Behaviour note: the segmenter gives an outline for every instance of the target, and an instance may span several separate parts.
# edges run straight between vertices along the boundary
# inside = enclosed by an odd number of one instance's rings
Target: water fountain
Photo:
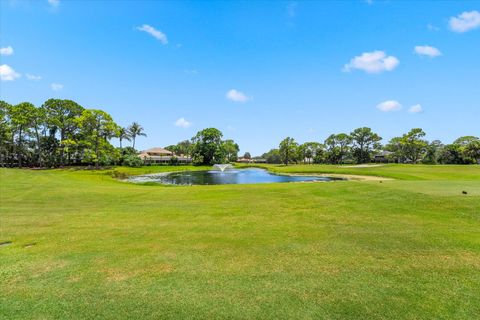
[[[216,164],[212,167],[216,167],[214,168],[221,170],[219,171],[223,172],[227,169],[231,168],[233,166],[229,164]]]
[[[234,169],[232,165],[228,164],[214,164],[213,170],[185,171],[157,173],[130,177],[128,181],[141,183],[154,182],[163,184],[184,185],[211,185],[234,184],[274,183],[281,182],[323,181],[334,181],[334,178],[319,176],[299,176],[277,175],[264,169],[256,168],[238,168]]]

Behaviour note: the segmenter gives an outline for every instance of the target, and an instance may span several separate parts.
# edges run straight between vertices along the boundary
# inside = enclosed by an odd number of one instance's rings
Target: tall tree
[[[21,167],[23,166],[23,161],[25,157],[28,150],[28,145],[25,143],[28,136],[31,132],[31,128],[34,121],[34,118],[36,113],[36,109],[34,105],[28,102],[24,102],[10,107],[8,111],[13,134],[11,139],[15,139],[16,134],[16,143],[12,143],[15,147],[15,155],[17,159],[18,166]]]
[[[310,163],[316,159],[318,160],[319,153],[323,153],[323,145],[317,142],[306,142],[298,146],[299,159],[303,161],[305,164],[307,161]]]
[[[390,156],[394,161],[399,163],[404,161],[405,155],[403,148],[404,148],[402,137],[394,137],[385,145],[384,149],[393,153]]]
[[[239,149],[239,145],[232,140],[230,139],[226,139],[223,144],[223,148],[225,152],[227,160],[230,162],[234,162],[237,160],[238,156]]]
[[[350,135],[352,139],[353,143],[353,155],[357,163],[366,163],[371,161],[371,156],[373,151],[379,149],[381,145],[379,143],[382,139],[379,135],[373,132],[370,128],[366,127],[362,127],[354,130]]]
[[[36,108],[32,109],[32,123],[31,123],[33,131],[35,138],[35,151],[34,153],[35,157],[34,161],[37,166],[43,166],[43,145],[42,140],[43,136],[46,131],[47,127],[46,120],[46,113],[44,107],[39,107],[41,108]]]
[[[192,151],[192,145],[191,141],[187,140],[186,140],[179,142],[176,147],[176,152],[181,155],[187,156],[187,157],[191,155]]]
[[[349,153],[351,147],[352,139],[350,135],[343,133],[338,134],[332,134],[325,140],[325,144],[327,149],[326,155],[328,163],[338,164],[343,162]]]
[[[225,158],[225,151],[223,148],[223,143],[222,139],[223,135],[221,131],[215,128],[207,128],[200,131],[192,138],[193,150],[192,154],[193,160],[195,164],[212,165],[218,163],[224,163],[226,159]]]
[[[412,163],[416,163],[420,160],[422,155],[425,153],[428,143],[426,140],[422,139],[426,134],[422,129],[418,128],[413,128],[415,129],[410,130],[407,134],[403,135],[401,142],[403,146],[403,150],[404,156],[412,161]]]
[[[467,164],[470,163],[478,163],[479,158],[476,152],[477,147],[478,149],[478,145],[480,142],[480,138],[479,138],[475,136],[464,136],[457,139],[453,142],[454,145],[458,145],[462,156],[463,158],[463,162]]]
[[[281,159],[280,154],[278,149],[272,149],[262,155],[262,158],[268,163],[276,164],[280,164],[282,162]]]
[[[53,140],[58,133],[60,142],[59,146],[60,148],[60,157],[59,162],[61,166],[65,163],[64,154],[64,141],[74,139],[74,135],[77,129],[77,120],[85,109],[77,103],[71,100],[49,99],[42,106],[45,112],[50,135]]]
[[[117,137],[119,140],[120,148],[122,148],[122,141],[124,140],[131,141],[131,137],[128,129],[123,127],[119,127],[117,131]]]
[[[446,164],[467,164],[472,162],[470,161],[464,157],[463,149],[461,145],[457,144],[447,144],[442,148],[438,159],[439,163]]]
[[[170,146],[166,146],[165,149],[174,153],[174,154],[178,154],[178,149],[177,145],[168,145]]]
[[[479,139],[478,137],[474,136],[463,136],[458,138],[452,143],[454,144],[462,146],[466,146],[470,143],[474,141],[478,141]]]
[[[298,144],[293,138],[289,137],[288,137],[281,141],[281,142],[279,146],[279,151],[282,162],[286,165],[287,165],[291,162],[296,160]]]
[[[477,138],[476,140],[473,140],[468,143],[465,147],[464,153],[465,151],[466,155],[474,159],[475,163],[480,164],[480,139]]]
[[[423,159],[423,163],[432,164],[437,164],[440,153],[443,146],[442,142],[439,140],[433,140],[427,145],[424,158]]]
[[[8,114],[11,107],[11,105],[4,101],[0,101],[0,166],[5,166],[10,161],[13,144],[12,133],[10,121]]]
[[[93,163],[98,167],[101,161],[106,159],[113,148],[108,141],[110,139],[116,135],[117,126],[110,115],[102,110],[86,109],[78,119],[77,121],[80,128],[81,129],[82,143],[84,147],[85,157],[86,161]]]
[[[147,136],[145,132],[144,133],[144,128],[139,124],[137,122],[133,122],[128,128],[129,134],[131,137],[133,141],[133,147],[135,150],[135,144],[137,135],[138,136]]]

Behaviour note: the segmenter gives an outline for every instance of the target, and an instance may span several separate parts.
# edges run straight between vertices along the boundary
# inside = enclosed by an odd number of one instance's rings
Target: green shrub
[[[126,166],[133,167],[140,167],[143,165],[143,161],[136,155],[128,155],[123,158],[122,164]]]
[[[179,163],[178,158],[174,156],[172,157],[171,158],[169,162],[170,165],[178,165]]]

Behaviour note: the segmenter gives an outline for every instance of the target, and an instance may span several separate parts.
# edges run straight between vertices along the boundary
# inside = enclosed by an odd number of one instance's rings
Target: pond
[[[337,178],[314,176],[291,176],[274,174],[264,169],[252,168],[246,169],[235,169],[227,170],[223,172],[218,170],[200,171],[189,171],[166,173],[152,174],[136,176],[127,179],[131,182],[140,183],[151,182],[163,184],[188,185],[209,185],[232,184],[246,184],[269,183],[294,182],[317,181],[324,181],[341,180]]]

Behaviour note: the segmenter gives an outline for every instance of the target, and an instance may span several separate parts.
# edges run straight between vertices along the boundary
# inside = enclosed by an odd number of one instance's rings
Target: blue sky
[[[52,97],[73,99],[85,107],[107,110],[121,126],[136,121],[143,125],[149,137],[137,141],[138,148],[169,145],[191,137],[200,129],[213,126],[222,130],[225,136],[238,142],[242,150],[257,155],[276,146],[287,135],[299,141],[322,141],[331,133],[348,132],[360,126],[369,126],[384,138],[384,142],[415,127],[422,127],[430,138],[450,142],[461,135],[480,135],[480,1],[422,2],[402,1],[241,2],[73,1],[4,1],[0,4],[1,98],[12,104],[28,100],[38,105]]]

